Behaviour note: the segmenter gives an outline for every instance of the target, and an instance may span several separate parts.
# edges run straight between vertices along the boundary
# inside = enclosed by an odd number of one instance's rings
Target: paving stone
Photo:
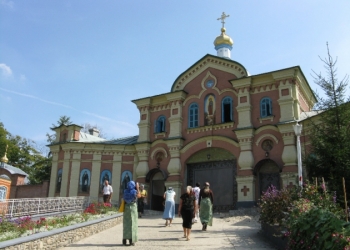
[[[161,213],[148,213],[138,220],[138,233],[139,241],[131,248],[122,245],[122,224],[113,227],[81,240],[59,250],[63,250],[82,249],[87,250],[129,249],[140,249],[144,250],[165,249],[231,249],[236,250],[249,249],[260,250],[258,249],[271,250],[275,248],[268,243],[259,232],[260,230],[260,225],[257,221],[256,215],[247,215],[239,213],[241,215],[234,216],[219,214],[215,214],[214,222],[212,227],[208,227],[208,231],[201,231],[202,227],[200,223],[194,223],[192,229],[191,240],[187,241],[183,238],[182,223],[182,218],[175,218],[171,227],[165,227],[165,222],[161,217]]]

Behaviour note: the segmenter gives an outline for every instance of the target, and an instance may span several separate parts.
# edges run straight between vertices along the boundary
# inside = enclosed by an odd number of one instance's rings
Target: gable
[[[223,71],[227,72],[236,76],[236,79],[242,78],[248,76],[248,72],[242,65],[237,62],[233,61],[229,59],[219,57],[211,55],[206,55],[190,67],[179,76],[172,85],[171,92],[182,90],[186,87],[186,85],[204,71],[209,68],[217,69]]]

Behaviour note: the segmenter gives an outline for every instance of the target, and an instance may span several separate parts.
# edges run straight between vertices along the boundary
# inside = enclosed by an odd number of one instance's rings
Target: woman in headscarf
[[[182,217],[183,221],[182,226],[183,226],[184,236],[188,242],[190,239],[190,237],[192,225],[192,220],[195,216],[195,212],[194,209],[196,204],[194,195],[192,195],[192,188],[191,186],[187,186],[186,193],[182,194],[180,198],[180,201],[178,215]]]
[[[164,193],[163,197],[165,200],[165,207],[163,215],[163,219],[167,220],[166,221],[165,226],[169,226],[170,228],[173,218],[174,220],[175,214],[175,198],[176,194],[172,187],[169,187],[167,191]]]
[[[138,226],[138,222],[137,201],[137,195],[139,190],[138,185],[139,184],[132,181],[127,182],[127,187],[124,191],[123,197],[125,202],[125,207],[123,217],[123,245],[126,245],[126,241],[129,240],[130,245],[134,246],[136,244],[134,243],[138,241],[138,234],[137,230]]]
[[[200,212],[199,214],[202,225],[202,230],[205,231],[207,230],[207,225],[212,226],[213,214],[213,193],[211,189],[210,191],[210,184],[206,181],[204,188],[200,190],[199,200],[198,203],[198,207],[200,208]]]

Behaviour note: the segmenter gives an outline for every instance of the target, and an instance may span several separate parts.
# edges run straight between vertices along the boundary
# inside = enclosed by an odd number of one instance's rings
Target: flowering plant
[[[334,214],[327,210],[316,207],[312,207],[310,210],[301,212],[298,218],[289,219],[288,222],[289,231],[284,234],[289,238],[288,247],[289,250],[312,249],[318,250],[319,249],[350,249],[350,224],[336,217]]]
[[[272,186],[267,189],[263,194],[259,203],[260,209],[260,222],[271,224],[278,224],[283,226],[287,230],[283,232],[285,237],[288,237],[288,249],[292,250],[301,249],[339,249],[350,250],[350,223],[345,222],[345,214],[338,203],[336,203],[336,193],[327,191],[326,185],[324,183],[320,186],[305,184],[302,189],[298,188],[286,189],[278,190]]]
[[[109,211],[116,211],[116,208],[112,207],[111,203],[91,203],[84,211],[84,213],[97,214],[104,214],[108,212]]]
[[[277,190],[276,186],[271,185],[267,190],[261,197],[259,204],[260,210],[260,217],[258,221],[273,225],[277,224],[281,224],[285,218],[288,211],[288,208],[293,200],[296,199],[296,193],[295,189],[289,189],[285,188],[281,190]]]
[[[102,217],[106,215],[113,214],[117,213],[117,210],[109,204],[99,203],[93,203],[82,213],[71,214],[59,216],[51,217],[42,217],[36,220],[29,216],[22,217],[13,219],[14,218],[7,218],[3,215],[0,219],[0,242],[3,241],[29,235],[40,232],[48,231],[53,229],[71,225]]]
[[[336,203],[337,198],[336,196],[336,192],[334,191],[332,195],[327,190],[325,183],[324,183],[319,186],[308,184],[304,185],[302,190],[301,193],[301,197],[311,201],[315,207],[326,209],[331,212],[339,218],[343,218],[344,220],[344,213],[338,203]]]

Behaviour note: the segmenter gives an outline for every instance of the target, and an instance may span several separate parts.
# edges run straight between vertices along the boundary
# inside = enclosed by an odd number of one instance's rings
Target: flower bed
[[[42,217],[37,220],[33,220],[30,216],[26,216],[18,218],[10,218],[0,217],[0,242],[20,237],[28,236],[33,234],[52,230],[56,228],[59,228],[77,224],[83,222],[94,220],[103,217],[107,215],[112,215],[117,213],[116,209],[112,207],[109,203],[92,203],[89,207],[85,209],[83,213],[78,213],[60,216],[48,217]]]
[[[106,229],[116,225],[122,222],[122,214],[118,212],[110,207],[99,204],[95,204],[90,206],[84,213],[78,214],[65,215],[60,217],[53,217],[41,218],[38,220],[31,220],[29,216],[11,220],[5,220],[3,217],[0,226],[0,238],[4,242],[0,242],[0,249],[11,249],[15,246],[19,249],[55,249],[70,244],[95,233]]]
[[[345,221],[345,211],[336,202],[336,194],[331,195],[326,189],[324,182],[321,186],[307,184],[300,188],[276,190],[276,188],[271,187],[262,195],[260,203],[260,221],[262,225],[263,233],[272,241],[276,243],[280,242],[285,244],[288,240],[287,249],[291,250],[312,249],[350,249],[350,223]]]

